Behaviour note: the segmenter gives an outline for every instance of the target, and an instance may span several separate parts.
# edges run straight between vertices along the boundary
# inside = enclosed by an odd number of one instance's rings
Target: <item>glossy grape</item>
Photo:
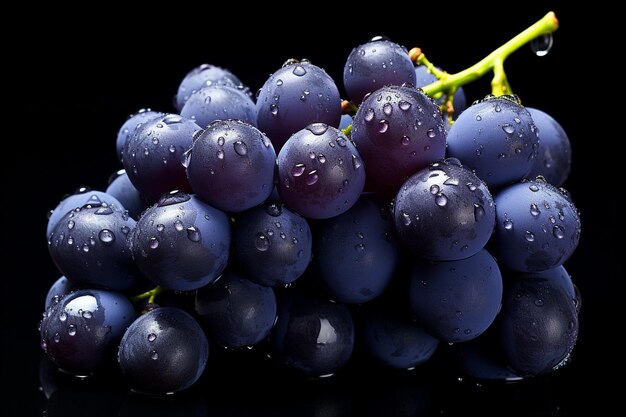
[[[190,190],[184,166],[184,153],[191,148],[194,134],[200,130],[199,126],[190,120],[175,114],[169,114],[144,123],[127,141],[123,163],[130,180],[140,193],[150,202],[156,201],[162,194],[174,190]]]
[[[306,219],[288,209],[280,203],[269,203],[244,212],[236,221],[234,235],[234,265],[244,273],[247,278],[262,285],[274,287],[281,285],[290,285],[304,273],[311,259],[312,253],[312,238],[311,231]]]
[[[410,283],[410,296],[411,310],[419,322],[432,335],[445,342],[464,342],[478,337],[492,324],[500,308],[503,289],[502,276],[495,260],[485,249],[470,257],[462,260],[434,263],[419,261],[414,266]]]
[[[272,289],[252,282],[237,274],[229,271],[217,283],[203,287],[196,292],[195,310],[201,317],[208,330],[208,335],[213,342],[228,348],[235,348],[252,347],[267,337],[275,322],[277,315],[276,298]]]
[[[337,128],[321,123],[314,123],[294,134],[285,144],[279,153],[277,158],[278,170],[277,186],[280,197],[287,207],[308,218],[317,219],[329,218],[345,212],[357,201],[365,183],[365,168],[360,155],[353,143],[346,138]]]
[[[388,86],[377,90],[365,98],[354,118],[352,137],[365,162],[368,183],[373,189],[386,195],[394,195],[406,178],[433,162],[440,160],[445,156],[446,134],[444,123],[437,105],[434,101],[420,91],[409,87]]]
[[[398,263],[399,249],[395,237],[393,221],[391,216],[381,203],[375,200],[372,195],[362,195],[358,202],[345,213],[321,222],[317,230],[314,254],[316,278],[321,282],[329,297],[336,301],[347,303],[364,303],[377,297],[386,289],[392,278]]]
[[[563,191],[543,181],[529,181],[510,186],[502,190],[495,196],[496,212],[496,227],[494,235],[493,250],[500,263],[510,269],[525,272],[541,271],[561,265],[569,258],[576,248],[580,238],[581,224],[577,209]]]
[[[120,291],[129,290],[141,282],[141,276],[132,259],[128,239],[128,234],[135,226],[136,222],[125,214],[115,211],[111,207],[103,205],[94,205],[81,208],[69,212],[61,218],[49,237],[48,246],[51,257],[58,269],[75,285],[105,288]]]
[[[159,202],[145,211],[130,237],[133,258],[143,273],[154,282],[167,289],[186,291],[194,290],[215,281],[226,267],[230,250],[231,234],[229,220],[224,213],[204,203],[194,196],[181,192],[173,192],[162,197]]]
[[[187,174],[191,187],[198,197],[215,208],[229,212],[240,212],[260,204],[268,198],[272,191],[276,158],[276,154],[270,140],[254,126],[241,121],[230,120],[213,122],[195,139],[188,158]]]
[[[270,76],[258,93],[256,106],[258,127],[270,138],[277,153],[290,136],[312,123],[325,123],[336,128],[339,124],[341,115],[341,102],[338,90],[333,80],[323,69],[305,61],[292,63],[288,62]]]
[[[198,91],[202,88],[215,85],[225,85],[245,90],[240,80],[229,70],[208,64],[203,64],[188,72],[180,83],[175,100],[177,110],[180,112],[191,95]]]
[[[135,391],[153,394],[166,394],[180,391],[188,388],[196,382],[204,370],[208,359],[209,343],[200,325],[186,312],[177,308],[161,307],[141,316],[127,329],[119,345],[118,360],[122,371]]]
[[[140,215],[148,206],[136,188],[130,180],[125,170],[120,170],[115,174],[117,175],[109,185],[106,190],[106,193],[116,198],[123,206],[127,210],[129,215],[134,219],[138,219]]]
[[[435,163],[411,176],[401,187],[395,202],[395,225],[398,235],[407,248],[420,257],[432,260],[453,260],[466,258],[473,255],[482,249],[490,238],[494,229],[496,211],[493,199],[485,184],[469,170],[463,167],[455,159],[448,159],[442,162]]]
[[[472,105],[459,115],[449,131],[447,141],[448,146],[447,155],[459,159],[491,188],[497,188],[521,180],[529,174],[538,152],[539,140],[537,128],[529,112],[512,96],[490,96],[485,99]]]
[[[123,161],[125,145],[134,134],[136,130],[140,129],[143,124],[151,120],[163,115],[163,113],[153,111],[149,109],[141,109],[137,112],[129,117],[120,128],[117,135],[116,148],[117,155],[119,160]]]
[[[58,303],[64,296],[77,289],[75,285],[70,282],[65,276],[62,276],[56,280],[49,289],[45,299],[45,310],[46,310],[53,305]]]
[[[126,329],[135,319],[136,314],[132,305],[128,299],[120,294],[114,292],[102,290],[80,290],[65,296],[57,303],[52,305],[44,314],[40,329],[42,350],[62,369],[69,372],[84,375],[89,373],[106,363],[108,359],[112,358],[117,344]]]
[[[413,63],[409,57],[406,48],[381,37],[377,37],[353,49],[348,57],[344,66],[343,77],[344,86],[350,99],[356,103],[361,103],[365,95],[384,86],[393,85],[399,86],[408,83],[415,85],[416,78]]]

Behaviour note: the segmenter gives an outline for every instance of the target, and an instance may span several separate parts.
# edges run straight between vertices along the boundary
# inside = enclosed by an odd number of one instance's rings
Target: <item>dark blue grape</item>
[[[444,342],[462,342],[476,338],[492,324],[500,308],[503,286],[501,274],[494,258],[485,249],[470,257],[462,260],[433,263],[422,261],[415,264],[410,283],[410,295],[411,311],[428,332]]]
[[[337,87],[331,77],[322,69],[307,62],[300,62],[287,64],[270,76],[258,93],[256,106],[259,129],[265,133],[271,140],[275,148],[278,152],[291,135],[313,123],[325,123],[335,127],[339,125],[341,114],[341,101]]]
[[[437,105],[434,101],[420,91],[408,87],[388,86],[380,89],[365,98],[354,118],[352,137],[365,162],[368,184],[378,191],[388,195],[394,195],[406,178],[431,163],[441,159],[445,156],[446,134],[444,123]]]
[[[415,69],[416,80],[414,84],[416,88],[420,88],[430,84],[437,81],[437,77],[429,71],[425,65],[417,65]],[[463,87],[459,87],[455,93],[453,97],[453,102],[455,118],[467,108],[467,103],[466,98]],[[443,97],[437,100],[437,104],[443,104]]]
[[[278,168],[278,190],[281,200],[291,209],[308,218],[317,219],[329,218],[345,212],[357,201],[365,183],[365,169],[359,153],[352,142],[345,137],[338,129],[322,123],[314,123],[294,134],[285,144],[279,153],[277,160]]]
[[[61,276],[60,278],[55,281],[49,289],[45,299],[45,310],[46,310],[53,305],[58,303],[64,296],[77,289],[75,285],[70,282],[65,276]]]
[[[530,172],[537,154],[539,143],[537,129],[528,110],[521,106],[513,96],[489,96],[484,100],[474,104],[460,114],[450,129],[447,140],[448,148],[448,156],[458,158],[490,187],[496,188],[523,179]]]
[[[96,205],[83,207],[69,212],[59,220],[49,237],[48,246],[52,259],[60,271],[75,285],[112,289],[118,291],[128,290],[139,284],[141,276],[132,259],[127,235],[135,226],[136,222],[125,214],[115,211],[111,207],[104,205]]]
[[[569,277],[561,271],[552,270],[537,274],[514,274],[506,277],[506,284],[503,299],[502,310],[499,315],[496,328],[507,365],[520,374],[532,376],[549,372],[565,363],[576,342],[578,331],[578,317],[576,299],[572,297]]]
[[[196,197],[180,192],[173,192],[163,196],[158,203],[144,212],[130,238],[133,257],[142,272],[154,282],[167,289],[186,291],[194,290],[215,281],[226,267],[230,250],[231,234],[228,217],[222,212],[202,202]]]
[[[432,260],[453,260],[466,258],[475,254],[485,246],[493,232],[496,213],[492,196],[484,183],[469,170],[459,165],[457,160],[448,159],[439,163],[435,163],[411,176],[401,187],[395,202],[395,224],[398,235],[407,248],[420,257]]]
[[[425,362],[431,358],[440,342],[421,328],[421,327],[402,315],[382,308],[368,310],[360,324],[365,348],[373,356],[387,366],[394,368],[405,369],[412,368]]]
[[[260,206],[244,212],[236,221],[234,234],[235,238],[233,255],[235,259],[234,264],[244,273],[246,277],[262,285],[274,287],[291,284],[304,273],[311,259],[312,249],[312,237],[310,227],[304,218],[286,208],[280,203],[269,203],[264,206]]]
[[[494,235],[493,250],[500,263],[508,268],[518,271],[526,272],[541,271],[559,266],[569,258],[577,246],[580,238],[581,224],[577,209],[563,191],[543,181],[529,181],[510,186],[502,190],[495,196],[496,212],[496,227]]]
[[[208,330],[208,335],[212,341],[222,346],[234,349],[253,346],[267,337],[276,320],[277,314],[276,298],[272,289],[252,282],[233,272],[228,271],[217,283],[200,288],[196,293],[195,311],[200,315]]]
[[[416,78],[413,63],[409,57],[406,48],[383,38],[378,37],[353,49],[348,57],[344,67],[343,78],[344,86],[350,99],[356,103],[360,103],[366,94],[374,91],[384,86],[393,85],[398,86],[407,83],[415,85]]]
[[[209,343],[201,327],[189,314],[182,310],[168,307],[161,307],[144,314],[132,323],[124,335],[119,345],[118,358],[120,366],[132,389],[138,392],[153,394],[166,394],[180,391],[188,388],[196,382],[204,370],[208,359]]]
[[[179,85],[175,102],[177,110],[180,112],[191,95],[198,91],[202,88],[215,85],[225,85],[245,90],[241,82],[233,73],[226,69],[208,64],[203,64],[189,71]]]
[[[292,292],[279,301],[278,320],[271,336],[272,356],[280,362],[305,375],[319,377],[331,375],[347,363],[352,354],[354,343],[354,326],[350,310],[344,305],[327,301],[297,292]]]
[[[140,109],[137,113],[131,115],[118,131],[116,143],[116,149],[117,155],[120,161],[123,161],[125,146],[127,142],[137,129],[139,129],[143,124],[152,119],[154,119],[163,115],[163,113],[153,111],[149,109]]]
[[[559,123],[543,111],[528,107],[527,109],[531,115],[538,130],[540,140],[539,145],[538,155],[528,176],[531,180],[540,175],[544,177],[548,183],[558,186],[562,186],[569,174],[571,169],[571,145],[568,136]]]
[[[260,204],[268,198],[272,192],[276,158],[276,154],[270,140],[255,127],[242,121],[229,120],[212,122],[195,140],[188,158],[187,173],[190,185],[199,198],[216,208],[229,212],[240,212]]]
[[[190,191],[184,166],[185,152],[191,148],[194,134],[200,130],[199,126],[192,121],[175,114],[168,114],[144,123],[127,142],[123,164],[131,182],[148,201],[153,202],[165,193],[174,190],[181,190]]]
[[[129,300],[120,294],[114,292],[102,290],[79,290],[64,297],[57,303],[52,305],[44,314],[40,331],[42,348],[51,359],[62,369],[72,373],[83,374],[92,372],[102,365],[112,356],[117,344],[127,327],[132,323],[136,316],[134,309]]]
[[[256,127],[257,121],[255,105],[251,98],[243,92],[227,85],[214,85],[209,87],[205,87],[197,91],[190,96],[181,110],[180,114],[185,117],[196,122],[199,126],[204,127],[217,120],[236,119],[244,121]]]
[[[106,193],[116,198],[123,206],[127,210],[129,215],[134,219],[138,219],[140,215],[147,206],[146,203],[130,180],[125,170],[118,170],[116,176],[106,189]]]
[[[332,300],[347,303],[364,303],[377,297],[386,289],[392,278],[398,263],[399,253],[395,237],[393,221],[386,209],[370,195],[363,194],[355,205],[341,215],[321,222],[317,231],[314,255],[317,277]]]
[[[54,228],[62,217],[70,211],[88,205],[97,205],[106,204],[113,209],[122,213],[124,212],[125,208],[115,197],[107,193],[100,191],[92,190],[87,187],[82,187],[77,190],[75,194],[70,195],[61,200],[55,209],[51,211],[48,221],[46,231],[46,236],[50,236]]]

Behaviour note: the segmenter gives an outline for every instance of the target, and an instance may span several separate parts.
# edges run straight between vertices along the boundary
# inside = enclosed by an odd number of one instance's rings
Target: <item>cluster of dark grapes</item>
[[[202,64],[182,80],[175,102],[177,114],[140,110],[120,126],[116,152],[123,166],[104,193],[84,188],[62,200],[52,212],[46,230],[50,255],[63,276],[50,289],[40,327],[42,349],[61,370],[86,376],[116,360],[133,391],[156,394],[176,392],[190,387],[204,371],[210,349],[263,349],[275,361],[311,378],[331,375],[349,361],[356,343],[373,358],[392,368],[412,368],[429,360],[439,346],[451,344],[463,372],[480,379],[515,379],[547,373],[566,362],[578,336],[579,295],[563,265],[573,252],[581,235],[579,215],[563,185],[571,165],[569,140],[559,124],[542,111],[523,107],[515,96],[490,96],[467,107],[461,88],[453,97],[458,118],[451,124],[437,102],[417,88],[436,80],[423,66],[415,66],[406,49],[386,39],[376,38],[354,49],[345,63],[343,85],[354,106],[343,106],[337,86],[326,72],[308,61],[289,60],[269,78],[254,97],[229,70]],[[351,115],[344,109],[359,108]]]

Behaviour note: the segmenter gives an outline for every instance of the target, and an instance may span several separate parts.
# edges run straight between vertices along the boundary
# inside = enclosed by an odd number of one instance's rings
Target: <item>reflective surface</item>
[[[213,37],[205,28],[177,20],[164,36],[121,18],[113,25],[120,40],[111,39],[111,21],[101,27],[90,18],[42,23],[32,20],[27,26],[39,43],[24,48],[32,60],[18,70],[28,90],[18,97],[17,114],[27,119],[17,136],[6,136],[3,168],[2,277],[2,325],[0,333],[3,387],[0,415],[13,416],[104,416],[240,416],[379,416],[478,415],[537,416],[586,415],[585,406],[600,415],[620,399],[609,377],[620,377],[617,336],[622,328],[617,310],[623,303],[618,283],[624,276],[621,221],[615,200],[621,193],[622,177],[612,172],[621,163],[610,143],[618,132],[607,131],[608,116],[597,101],[607,94],[585,90],[595,76],[582,78],[583,88],[563,80],[575,69],[580,72],[580,48],[595,32],[586,25],[591,18],[580,19],[569,10],[555,10],[562,24],[546,57],[537,58],[528,46],[507,59],[507,76],[526,104],[549,112],[571,136],[573,161],[572,173],[565,185],[582,214],[581,244],[566,265],[582,295],[579,340],[570,364],[553,375],[513,384],[476,384],[449,368],[445,345],[432,362],[412,372],[384,370],[362,354],[334,378],[314,381],[294,376],[275,366],[254,350],[231,355],[213,354],[199,385],[188,392],[163,399],[143,398],[130,393],[111,367],[111,374],[82,381],[49,370],[44,362],[40,379],[41,353],[37,329],[48,287],[60,276],[49,258],[45,241],[46,213],[67,193],[84,184],[104,191],[109,174],[119,169],[115,148],[116,132],[129,114],[146,105],[157,111],[174,111],[171,99],[187,71],[205,61],[229,68],[254,90],[291,55],[309,58],[339,81],[345,58],[353,47],[380,33],[408,46],[422,46],[435,64],[454,72],[468,66],[545,14],[548,5],[518,7],[514,13],[502,13],[501,7],[472,16],[450,12],[445,24],[435,19],[442,11],[424,12],[420,4],[419,22],[354,23],[352,15],[328,11],[340,29],[320,26],[298,36],[288,27],[259,28],[259,22],[238,20],[236,24],[250,29],[245,45],[223,35]],[[489,90],[488,78],[466,88],[469,101],[483,97]],[[300,44],[296,50],[282,44],[282,35]]]

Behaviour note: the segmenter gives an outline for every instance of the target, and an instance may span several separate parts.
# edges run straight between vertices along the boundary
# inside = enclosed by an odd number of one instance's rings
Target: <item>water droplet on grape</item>
[[[448,199],[445,194],[441,193],[435,197],[435,203],[440,207],[444,207],[447,205],[448,201]]]
[[[502,126],[503,131],[508,134],[511,134],[515,132],[515,128],[511,125],[510,124],[506,124]]]
[[[434,195],[435,195],[440,192],[440,187],[436,184],[432,184],[430,188],[430,193]]]
[[[526,231],[525,235],[525,239],[529,242],[533,242],[535,240],[535,236],[534,233],[530,232],[531,231]]]
[[[301,164],[297,164],[292,168],[291,173],[294,177],[298,177],[302,175],[304,172],[306,168],[306,166],[305,165],[300,163]]]
[[[147,338],[149,342],[154,342],[156,340],[157,336],[155,333],[150,333]]]
[[[310,171],[306,178],[306,184],[308,185],[312,185],[316,183],[318,181],[319,177],[317,173],[317,170]]]
[[[108,229],[103,229],[99,232],[98,236],[101,242],[105,244],[109,244],[115,241],[115,236],[113,232]]]
[[[513,228],[513,222],[510,220],[507,219],[503,221],[503,226],[505,230],[512,230]]]
[[[533,217],[536,217],[540,215],[540,210],[537,205],[538,204],[532,203],[530,206],[530,212]]]
[[[388,130],[389,126],[388,122],[386,120],[382,119],[381,121],[380,119],[378,126],[378,130],[380,133],[384,133]]]
[[[410,144],[410,139],[409,137],[405,135],[406,136],[402,136],[401,140],[401,144],[406,146]]]
[[[248,152],[248,150],[247,146],[244,141],[238,140],[234,142],[233,146],[236,153],[241,156],[246,156]]]
[[[409,226],[411,223],[410,215],[409,214],[405,212],[401,212],[401,217],[402,221],[405,226]]]
[[[385,103],[383,106],[383,112],[386,116],[390,116],[392,114],[393,108],[391,104],[389,103]]]
[[[157,352],[156,351],[152,351],[151,356],[150,356],[152,360],[157,360],[159,356]]]
[[[480,221],[484,216],[485,215],[485,211],[483,207],[482,206],[478,204],[474,204],[474,217],[476,222]]]
[[[410,109],[412,105],[411,103],[407,101],[402,100],[400,101],[399,101],[398,105],[401,110],[406,111]]]
[[[299,65],[296,65],[293,70],[292,73],[297,76],[303,76],[305,75],[307,71],[306,70],[303,66]]]
[[[278,105],[277,105],[273,103],[273,104],[270,105],[270,113],[275,116],[278,115],[279,110]]]
[[[551,48],[553,44],[553,38],[551,34],[545,34],[532,40],[530,45],[532,50],[538,57],[542,57],[547,55]]]
[[[255,242],[255,246],[259,251],[263,251],[263,252],[268,250],[270,246],[270,242],[267,236],[263,233],[257,233],[256,235]]]
[[[187,238],[193,242],[199,242],[201,239],[201,234],[199,230],[194,226],[191,226],[186,229],[187,231]]]
[[[67,224],[68,229],[70,229],[70,230],[74,228],[75,224],[76,223],[72,220],[69,220]]]
[[[553,234],[557,239],[561,239],[564,238],[565,235],[564,230],[561,226],[557,225],[554,225],[553,228]]]
[[[157,249],[159,245],[159,240],[155,237],[151,237],[149,240],[149,247],[152,249]]]
[[[68,327],[67,332],[68,330],[68,335],[73,336],[75,336],[77,331],[76,326],[72,324],[71,323]]]

